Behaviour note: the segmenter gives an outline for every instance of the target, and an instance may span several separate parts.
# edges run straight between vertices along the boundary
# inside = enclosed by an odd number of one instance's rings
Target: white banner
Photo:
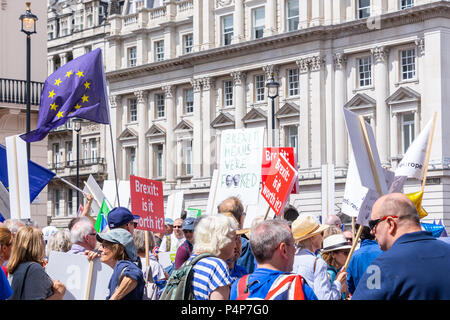
[[[179,191],[177,192],[171,193],[167,198],[165,214],[165,218],[170,218],[173,220],[180,218],[182,213],[184,200],[184,191]]]
[[[87,256],[78,254],[70,254],[61,252],[51,251],[49,257],[49,261],[45,268],[47,273],[52,279],[61,281],[66,287],[66,292],[64,296],[64,300],[85,300],[87,291],[89,270],[90,266]],[[89,299],[87,300],[104,300],[109,294],[108,285],[113,272],[113,269],[107,265],[100,262],[100,258],[94,260]]]
[[[26,142],[17,135],[6,137],[6,145],[7,159],[10,207],[11,219],[31,219],[29,179],[28,170],[27,147]]]
[[[224,130],[221,135],[221,142],[218,187],[214,207],[222,201],[231,196],[236,196],[240,198],[244,206],[257,203],[261,178],[262,157],[264,138],[264,128],[255,128],[251,129],[236,129]]]
[[[322,167],[322,222],[326,221],[329,214],[334,214],[335,185],[334,174],[334,164],[323,164]]]
[[[423,130],[421,132],[415,139],[409,147],[407,151],[404,155],[395,172],[395,176],[401,176],[412,177],[422,181],[423,178],[425,161],[429,137],[431,133],[432,126],[433,120],[430,120]]]

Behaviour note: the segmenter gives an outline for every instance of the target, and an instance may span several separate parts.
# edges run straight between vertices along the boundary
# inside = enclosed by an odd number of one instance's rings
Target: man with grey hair
[[[422,231],[417,210],[413,202],[405,195],[401,193],[392,193],[380,197],[374,204],[369,222],[369,228],[384,252],[376,258],[368,268],[359,282],[352,299],[357,300],[450,300],[450,278],[448,274],[450,267],[450,245],[440,241],[433,237],[430,231]]]
[[[253,253],[258,263],[257,267],[253,273],[245,276],[234,282],[231,289],[230,300],[260,299],[279,300],[317,300],[316,296],[310,287],[303,280],[302,276],[291,273],[293,265],[295,250],[295,242],[289,225],[285,220],[277,219],[272,220],[266,220],[255,225],[251,230],[250,245]]]
[[[80,217],[79,221],[74,224],[70,232],[70,234],[72,245],[71,249],[66,253],[79,254],[85,254],[85,251],[93,251],[96,247],[97,242],[96,237],[97,233],[91,221],[88,217]]]
[[[340,218],[337,215],[333,214],[329,214],[326,219],[325,222],[325,224],[332,226],[336,226],[338,228],[342,230],[342,222]]]

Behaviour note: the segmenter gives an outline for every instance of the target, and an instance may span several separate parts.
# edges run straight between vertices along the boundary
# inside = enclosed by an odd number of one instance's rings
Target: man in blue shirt
[[[436,239],[428,231],[421,231],[420,220],[414,204],[406,195],[399,193],[392,193],[380,197],[374,204],[369,225],[381,248],[384,252],[373,261],[361,279],[351,299],[356,300],[392,300],[396,299],[411,300],[450,300],[450,277],[448,276],[450,268],[450,245]]]
[[[236,281],[232,285],[230,295],[230,300],[259,299],[290,300],[317,300],[316,296],[310,287],[303,280],[300,275],[291,274],[294,260],[295,250],[295,242],[290,228],[288,224],[285,220],[276,219],[274,220],[265,220],[252,229],[250,243],[252,251],[257,261],[258,266],[255,272]]]
[[[353,294],[357,286],[360,279],[363,275],[368,267],[372,262],[376,258],[383,252],[380,248],[374,237],[371,233],[369,227],[364,226],[360,237],[361,241],[360,248],[354,252],[349,263],[347,270],[347,287],[350,294]],[[356,229],[359,229],[359,225],[356,225]]]

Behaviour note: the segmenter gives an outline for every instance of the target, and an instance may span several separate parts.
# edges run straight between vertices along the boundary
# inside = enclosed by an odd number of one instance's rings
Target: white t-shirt
[[[182,245],[185,240],[185,239],[184,235],[181,239],[176,238],[173,232],[170,236],[171,239],[170,244],[170,250],[167,250],[166,246],[167,240],[167,236],[164,236],[164,237],[159,248],[159,252],[176,252],[179,246]]]
[[[157,281],[166,280],[163,268],[154,255],[150,253],[149,256],[149,264],[151,268],[154,281]],[[146,270],[146,261],[145,257],[141,257],[142,268],[143,274]],[[144,279],[147,276],[144,273]]]

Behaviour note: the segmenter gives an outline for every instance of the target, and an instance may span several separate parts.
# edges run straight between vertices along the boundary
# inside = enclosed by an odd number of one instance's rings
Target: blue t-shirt
[[[240,278],[248,273],[246,269],[240,266],[236,263],[235,263],[233,267],[230,271],[230,276],[233,281],[234,281]]]
[[[251,273],[255,270],[256,266],[256,261],[253,254],[251,250],[250,243],[245,237],[241,237],[241,243],[242,249],[241,254],[236,263],[244,268],[249,272],[247,273]]]
[[[121,260],[116,263],[108,286],[110,293],[106,299],[108,301],[113,294],[119,284],[119,280],[121,276],[122,270],[124,270],[122,276],[131,278],[137,281],[138,283],[135,289],[134,289],[124,297],[123,296],[122,300],[142,300],[143,296],[145,283],[144,282],[143,273],[141,269],[134,263],[128,260]]]
[[[0,270],[0,300],[5,300],[9,298],[12,294],[13,292],[11,287],[7,279],[5,274],[1,268]]]
[[[286,274],[285,272],[263,268],[257,268],[254,273],[250,274],[248,281],[250,294],[248,298],[255,298],[264,299],[267,295],[271,287],[277,278],[281,275]],[[304,281],[302,287],[304,294],[305,300],[318,300],[312,289]],[[238,293],[238,281],[235,281],[231,288],[230,296],[230,300],[236,300]]]
[[[210,293],[218,288],[224,286],[229,285],[233,282],[230,276],[229,269],[225,262],[221,259],[216,257],[206,257],[196,263],[193,268],[193,275],[192,290],[196,300],[209,300]],[[197,254],[193,254],[187,261],[191,261]]]

